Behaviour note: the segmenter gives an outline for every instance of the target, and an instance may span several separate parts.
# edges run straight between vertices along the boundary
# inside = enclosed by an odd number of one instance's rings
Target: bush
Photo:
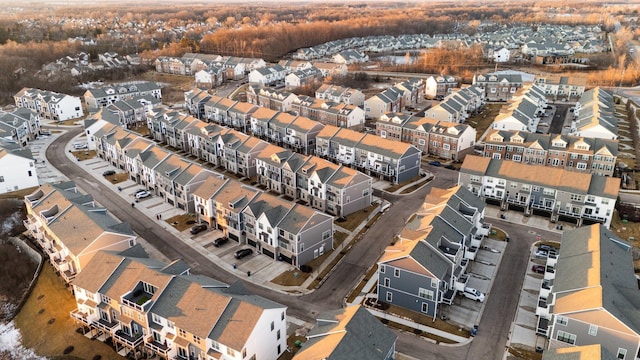
[[[312,268],[311,266],[306,265],[302,265],[300,268],[300,270],[304,273],[311,273],[313,269]]]
[[[65,355],[70,353],[74,350],[74,346],[70,345],[72,346],[68,346],[64,349],[63,354]]]

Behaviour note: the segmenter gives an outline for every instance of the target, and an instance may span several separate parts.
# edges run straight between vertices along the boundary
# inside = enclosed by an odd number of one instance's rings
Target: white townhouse
[[[21,147],[14,143],[9,141],[0,141],[0,194],[6,193],[38,186],[39,182],[35,165],[35,161],[30,149]]]
[[[315,93],[315,97],[322,100],[327,100],[335,102],[358,106],[363,106],[364,104],[365,96],[360,90],[356,89],[348,88],[337,85],[327,84],[323,84],[317,89]]]
[[[156,99],[162,99],[162,96],[161,92],[162,86],[154,82],[138,81],[140,82],[135,82],[116,84],[104,86],[99,88],[89,89],[83,95],[85,105],[88,111],[95,111],[100,108],[116,102],[129,99],[135,97],[145,96],[148,95]]]
[[[249,83],[253,83],[263,85],[274,85],[279,82],[285,83],[284,82],[287,73],[285,69],[280,65],[276,64],[276,65],[269,66],[252,70],[248,75],[248,79]]]
[[[618,120],[615,114],[615,107],[613,94],[599,87],[597,87],[588,91],[584,92],[575,106],[574,113],[574,119],[571,125],[570,134],[574,135],[594,138],[613,139],[618,139]]]
[[[69,314],[78,325],[100,340],[110,337],[117,353],[136,357],[142,354],[146,358],[220,360],[255,359],[275,360],[287,350],[287,336],[286,307],[261,297],[249,293],[240,281],[228,285],[204,276],[191,275],[188,265],[180,259],[167,264],[150,258],[140,246],[121,252],[101,252],[87,265],[87,271],[80,274],[73,283],[73,288],[77,307]]]
[[[38,113],[34,110],[26,108],[17,108],[11,111],[6,111],[0,110],[0,138],[14,141],[21,146],[26,146],[28,142],[37,138],[40,134],[40,119]]]
[[[32,109],[36,111],[41,120],[48,120],[61,122],[67,120],[82,117],[84,114],[80,98],[65,94],[44,90],[29,88],[22,88],[14,97],[16,107]]]

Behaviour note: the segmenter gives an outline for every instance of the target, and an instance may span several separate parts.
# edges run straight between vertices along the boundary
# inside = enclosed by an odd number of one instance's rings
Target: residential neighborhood
[[[19,299],[0,293],[9,331],[0,326],[0,357],[35,358],[208,360],[433,359],[640,359],[640,296],[637,213],[640,206],[638,167],[640,91],[637,86],[640,43],[638,20],[629,4],[586,4],[547,6],[525,3],[486,7],[365,3],[359,4],[227,4],[152,8],[141,4],[139,14],[99,3],[84,16],[63,13],[71,4],[53,4],[40,15],[15,4],[6,11],[17,14],[0,33],[0,51],[22,55],[24,43],[58,43],[45,58],[12,70],[0,104],[0,209],[3,251],[36,264],[32,278],[25,278]],[[20,336],[16,342],[4,341],[13,328]],[[19,270],[0,264],[8,277]],[[32,352],[13,353],[4,343]]]

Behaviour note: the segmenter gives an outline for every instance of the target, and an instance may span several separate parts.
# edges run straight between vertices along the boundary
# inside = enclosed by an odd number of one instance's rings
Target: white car
[[[72,146],[74,146],[74,149],[78,150],[87,149],[88,147],[87,143],[76,143]]]
[[[544,259],[548,257],[549,253],[548,251],[540,249],[539,249],[534,252],[534,256],[535,258],[539,258]]]
[[[482,293],[475,288],[467,287],[464,290],[463,295],[468,298],[475,301],[482,302],[483,302],[485,298],[485,294]]]
[[[151,196],[151,193],[145,190],[146,191],[138,192],[135,195],[136,199],[143,199]]]

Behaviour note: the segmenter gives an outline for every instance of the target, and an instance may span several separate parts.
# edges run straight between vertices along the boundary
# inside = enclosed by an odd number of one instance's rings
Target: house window
[[[329,239],[331,236],[331,230],[326,230],[328,231],[323,232],[322,237],[323,240]]]
[[[178,332],[180,337],[186,338],[186,331],[182,329],[179,329]]]
[[[386,302],[392,302],[392,294],[391,292],[387,292],[386,295]]]
[[[596,336],[597,335],[598,327],[599,326],[595,325],[591,324],[589,327],[588,334],[592,336]]]
[[[421,308],[421,312],[426,313],[428,312],[428,304],[426,303],[422,303]]]
[[[419,288],[419,292],[418,293],[419,297],[424,298],[429,300],[433,300],[434,298],[434,293],[432,290],[428,290],[423,288]]]
[[[566,332],[562,331],[558,331],[557,335],[556,340],[564,342],[570,344],[574,345],[576,341],[576,335]]]
[[[200,344],[201,342],[201,338],[195,335],[193,335],[193,340],[195,344]]]
[[[380,272],[381,273],[385,273],[385,266],[383,265],[381,265],[379,270]]]
[[[383,282],[383,286],[388,287],[390,287],[390,279],[388,278],[384,278]]]
[[[568,318],[567,318],[563,316],[557,316],[556,319],[556,324],[557,324],[565,326],[568,324]]]
[[[152,313],[152,321],[157,324],[162,324],[161,319],[159,316],[154,313]]]
[[[280,330],[277,330],[277,340],[279,340],[281,336],[281,334]]]
[[[425,144],[425,140],[423,139],[418,139],[418,143],[420,146],[424,146]]]
[[[5,181],[3,176],[0,176],[0,182],[4,182]]]
[[[621,359],[624,360],[626,356],[627,352],[627,350],[619,347],[617,355],[617,359]]]
[[[398,278],[400,277],[400,270],[398,269],[394,269],[394,276]]]
[[[271,331],[275,330],[274,329],[274,325],[275,325],[273,321],[272,321],[270,325]]]
[[[145,282],[143,282],[143,288],[146,293],[150,294],[154,294],[157,288]]]
[[[285,317],[285,313],[283,312],[281,312],[281,320],[284,321]]]

